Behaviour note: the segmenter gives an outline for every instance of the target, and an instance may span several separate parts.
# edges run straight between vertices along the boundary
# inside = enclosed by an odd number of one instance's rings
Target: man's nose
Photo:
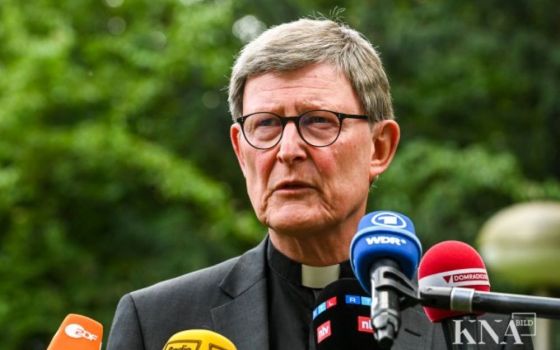
[[[279,150],[277,156],[280,161],[284,162],[291,163],[295,161],[305,159],[307,155],[306,150],[307,145],[298,132],[295,122],[288,122],[285,126],[282,137],[279,143]]]

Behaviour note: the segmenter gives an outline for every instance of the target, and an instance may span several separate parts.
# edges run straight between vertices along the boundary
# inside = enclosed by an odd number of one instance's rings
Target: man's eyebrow
[[[332,110],[336,106],[325,106],[325,101],[304,100],[306,101],[299,101],[295,104],[298,114],[313,110],[319,110],[323,109]],[[252,112],[250,113],[261,112],[270,112],[282,115],[286,114],[283,112],[285,109],[283,103],[275,103],[270,101],[258,105],[257,108],[251,108]]]

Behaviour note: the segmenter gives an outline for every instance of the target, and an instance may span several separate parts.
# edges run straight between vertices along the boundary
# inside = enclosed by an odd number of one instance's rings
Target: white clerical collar
[[[302,285],[306,287],[317,289],[321,289],[333,282],[339,279],[340,273],[340,265],[338,264],[326,266],[322,266],[318,267],[301,264],[301,273]]]

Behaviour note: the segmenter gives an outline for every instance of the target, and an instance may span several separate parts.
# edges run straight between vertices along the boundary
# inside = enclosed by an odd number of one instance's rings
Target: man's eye
[[[306,115],[302,120],[302,126],[307,127],[319,127],[323,128],[328,127],[333,127],[338,125],[338,119],[334,116],[330,116],[324,115],[317,114],[313,115]]]
[[[305,123],[308,124],[315,124],[326,123],[330,123],[331,121],[327,118],[320,116],[310,116],[306,118],[305,119]]]
[[[278,118],[272,117],[268,117],[270,118],[262,118],[256,121],[255,126],[258,127],[264,127],[279,126],[280,124],[280,122]]]

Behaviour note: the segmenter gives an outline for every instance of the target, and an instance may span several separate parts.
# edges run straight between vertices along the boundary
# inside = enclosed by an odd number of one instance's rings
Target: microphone
[[[365,291],[372,296],[371,317],[375,338],[381,348],[390,348],[398,334],[400,323],[400,310],[405,308],[417,302],[416,288],[410,281],[416,272],[422,251],[421,244],[416,236],[413,222],[406,216],[397,212],[387,211],[377,211],[368,214],[361,219],[358,230],[350,245],[350,262],[355,275]]]
[[[424,290],[428,287],[467,287],[471,289],[488,292],[490,289],[490,284],[484,262],[478,252],[468,244],[458,241],[449,240],[438,243],[427,250],[419,265],[418,272],[418,284],[420,290]],[[426,306],[425,305],[424,310],[430,321],[435,322],[472,313],[467,311],[461,310],[455,311],[454,305],[450,305],[448,310]]]
[[[369,312],[371,304],[371,298],[365,293],[357,280],[353,278],[342,278],[331,283],[322,290],[317,297],[316,306],[313,311],[312,331],[314,335],[316,350],[364,349],[375,349],[375,341],[372,335],[373,331]]]
[[[463,242],[450,240],[438,243],[427,250],[419,265],[418,274],[420,291],[433,287],[445,287],[449,288],[460,287],[466,287],[471,290],[490,291],[490,284],[483,260],[474,248]],[[424,306],[424,311],[431,322],[441,322],[448,348],[467,348],[468,344],[457,346],[455,340],[451,339],[454,332],[454,321],[460,320],[465,329],[477,339],[479,338],[476,320],[476,313],[471,310],[456,309],[452,304],[444,309]]]
[[[103,326],[98,322],[88,317],[76,314],[68,314],[65,318],[48,346],[47,350],[100,350],[101,348],[103,333]]]
[[[226,337],[213,331],[204,329],[192,329],[178,332],[171,336],[163,348],[163,350],[186,350],[190,349],[203,350],[237,350],[234,344]]]
[[[490,285],[485,267],[481,257],[476,250],[465,243],[457,241],[445,241],[435,245],[426,252],[420,264],[419,271],[419,298],[429,319],[434,323],[450,317],[471,314],[479,314],[483,312],[490,312],[502,314],[521,313],[534,313],[537,317],[559,319],[560,315],[560,299],[503,293],[490,292]]]

